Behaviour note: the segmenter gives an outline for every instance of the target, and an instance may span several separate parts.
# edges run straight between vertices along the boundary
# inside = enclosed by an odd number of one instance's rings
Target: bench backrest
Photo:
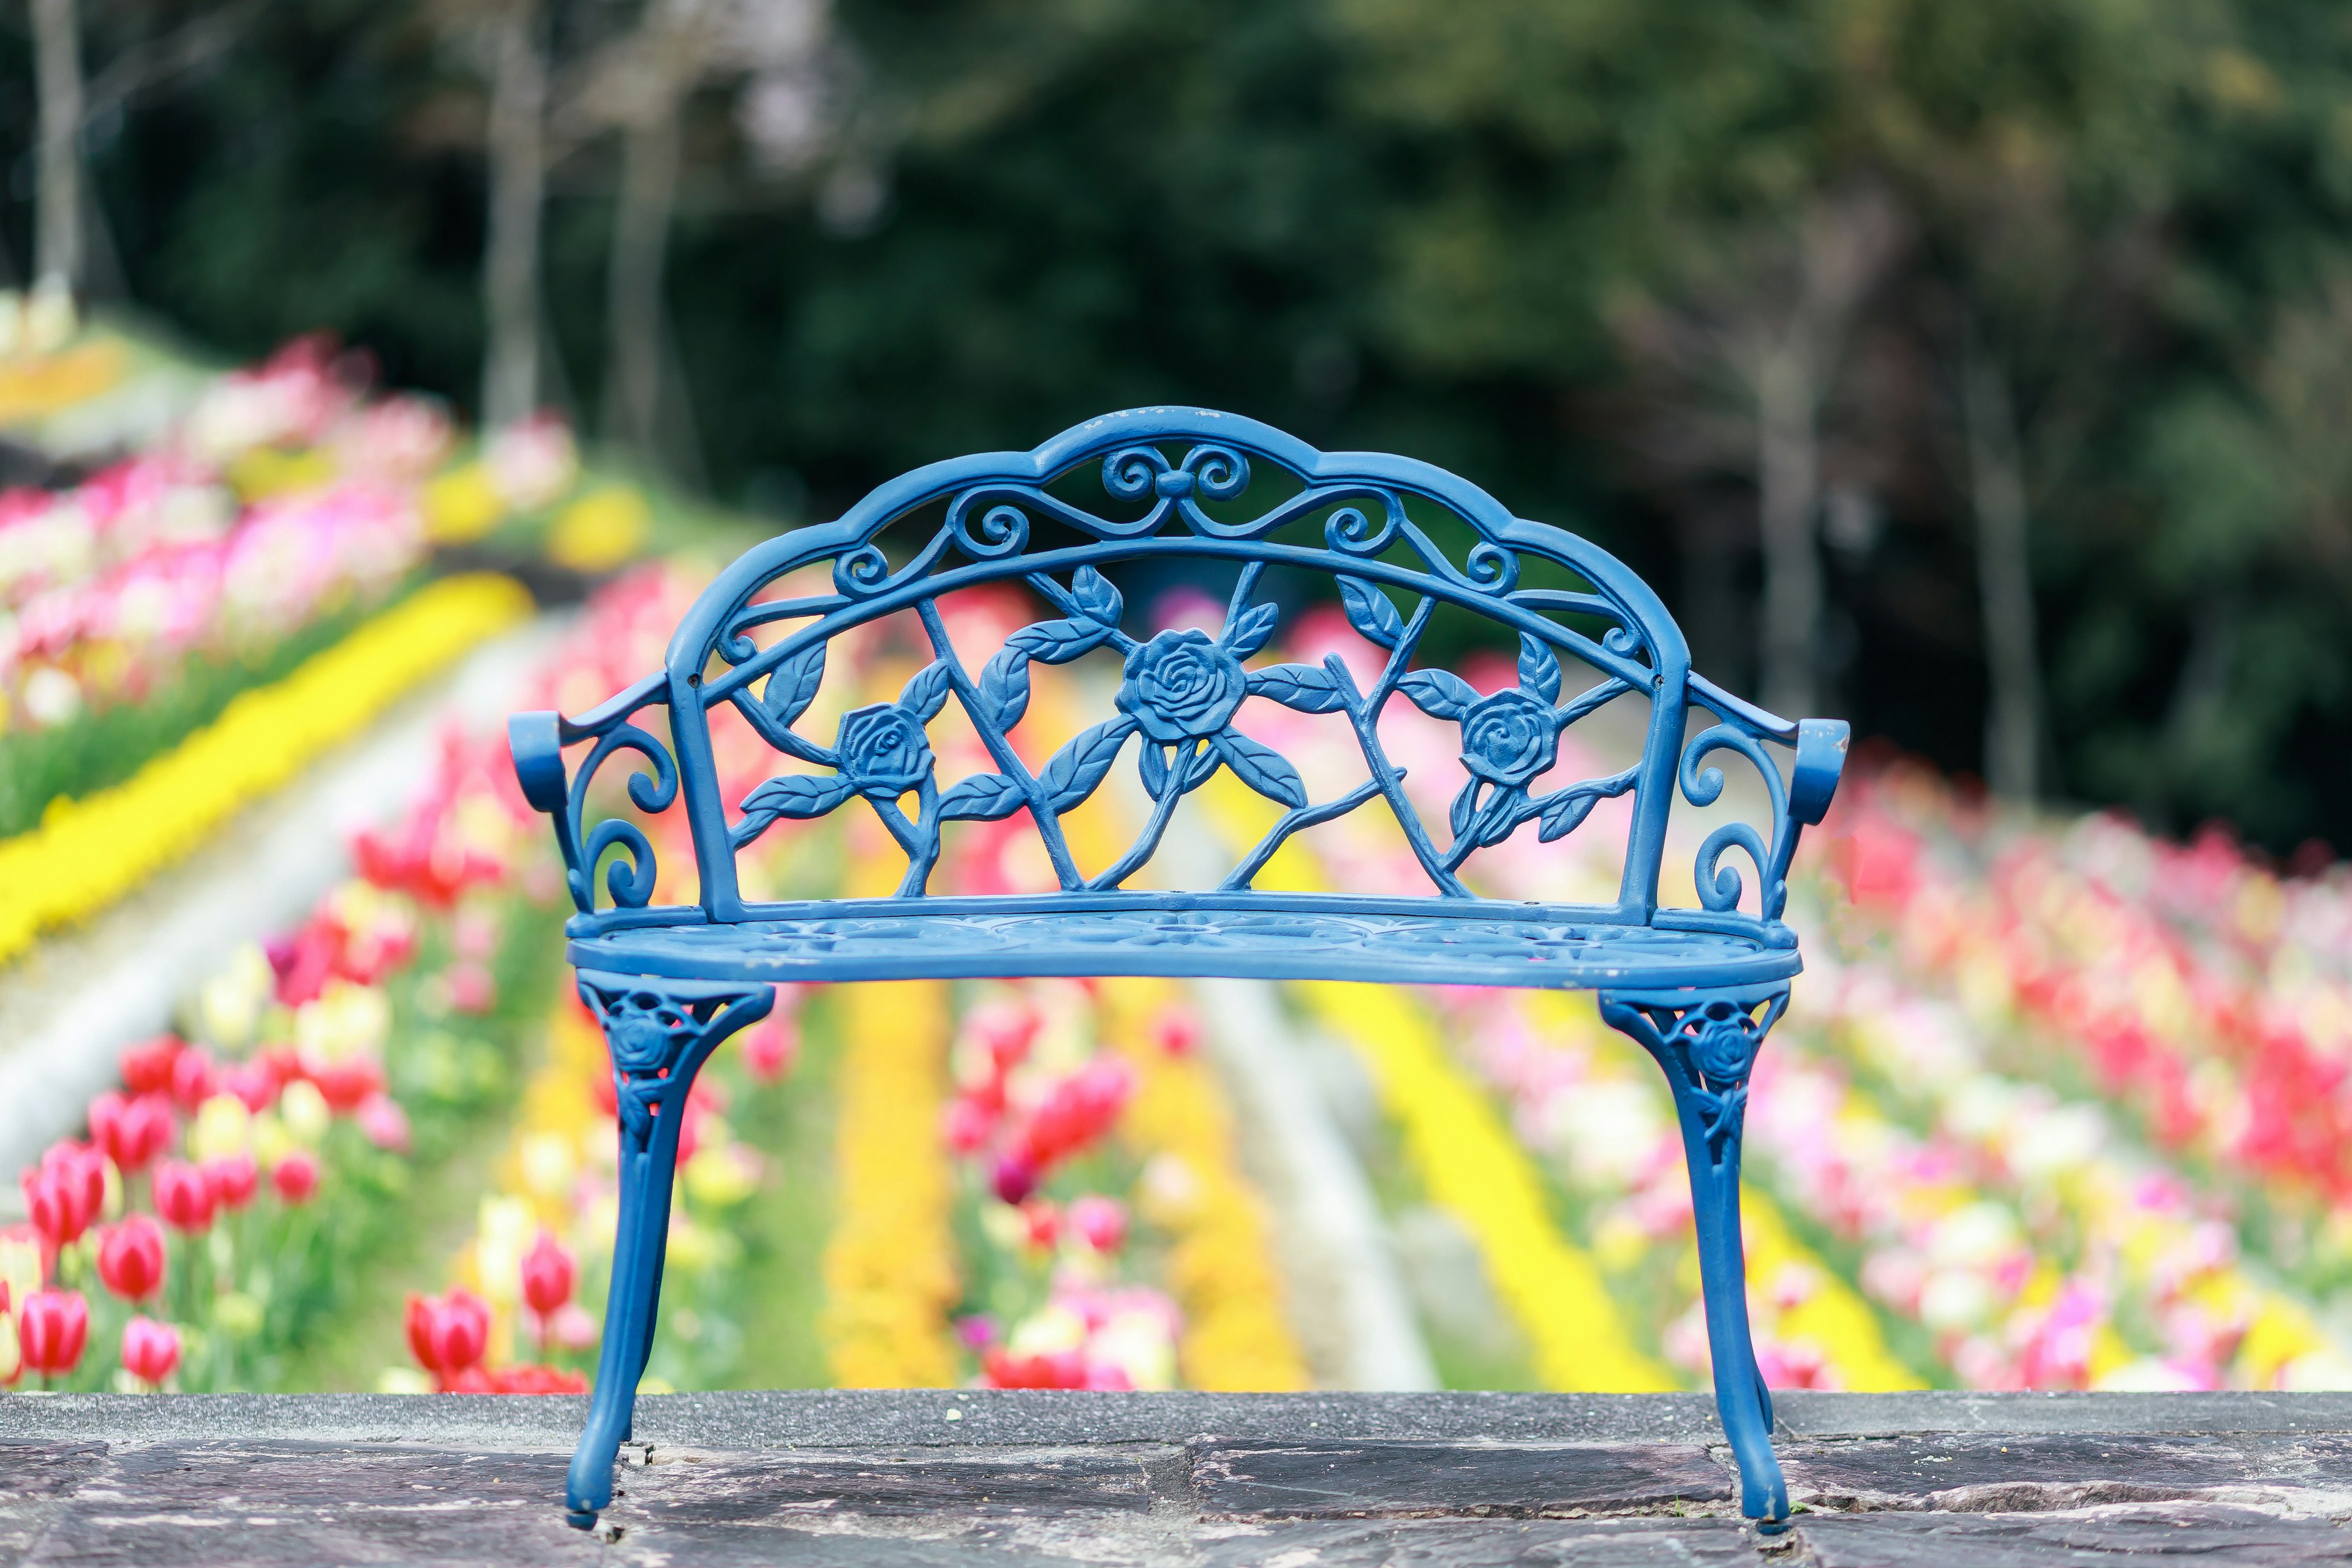
[[[900,897],[925,898],[948,824],[1026,815],[1066,895],[1118,889],[1151,855],[1177,802],[1222,768],[1286,808],[1278,824],[1220,889],[1236,897],[1284,837],[1359,806],[1393,811],[1438,900],[1471,897],[1459,876],[1471,858],[1532,825],[1542,842],[1570,834],[1602,798],[1633,796],[1618,900],[1590,912],[1608,921],[1653,922],[1673,791],[1706,806],[1724,789],[1710,756],[1735,752],[1755,764],[1770,801],[1769,823],[1723,825],[1698,851],[1696,923],[1780,931],[1786,874],[1801,825],[1821,819],[1844,757],[1843,723],[1778,719],[1693,675],[1685,637],[1650,587],[1609,553],[1564,530],[1516,518],[1485,491],[1430,464],[1381,453],[1323,453],[1252,419],[1192,408],[1147,408],[1096,418],[1030,451],[976,455],[932,464],[880,486],[835,522],[788,530],[743,553],[708,587],[677,629],[662,669],[577,720],[520,714],[510,727],[518,773],[533,805],[554,815],[583,930],[659,921],[738,921],[761,915],[740,893],[735,854],[778,818],[818,816],[863,798],[909,857]],[[802,732],[834,638],[881,617],[915,616],[934,656],[896,700],[851,710],[829,737]],[[1129,634],[1122,598],[1100,568],[1150,558],[1233,563],[1239,575],[1222,629]],[[641,810],[666,810],[683,794],[700,879],[699,910],[650,910],[654,854],[639,828],[622,817],[585,826],[587,788],[602,763],[625,750],[644,758],[628,788]],[[1280,629],[1268,585],[1291,571],[1333,579],[1349,623],[1379,651],[1381,674],[1360,683],[1342,660],[1275,666],[1258,655]],[[1116,707],[1032,770],[1007,739],[1027,710],[1031,668],[1092,655],[1120,662]],[[1377,730],[1381,711],[1398,699],[1460,725],[1466,779],[1440,830],[1424,822],[1401,786]],[[1234,723],[1256,700],[1349,723],[1366,760],[1363,786],[1335,800],[1309,801],[1296,767]],[[1151,810],[1135,847],[1109,867],[1077,866],[1059,818],[1092,795],[1131,743]],[[1415,661],[1433,614],[1468,612],[1517,635],[1518,684],[1483,697],[1453,672]],[[1640,759],[1619,773],[1557,784],[1545,779],[1566,728],[1621,698],[1649,706]],[[998,648],[956,648],[938,605],[943,595],[1009,582],[1025,584],[1046,609]],[[808,772],[785,772],[737,802],[720,796],[709,712],[723,704]],[[943,781],[926,728],[949,702],[960,705],[995,763],[994,771]],[[824,592],[777,598],[775,584],[818,563],[830,569]],[[667,709],[670,746],[632,720],[652,706]],[[1735,847],[1752,863],[1754,888],[1723,857]],[[562,746],[594,743],[568,778]],[[596,870],[609,851],[604,881],[612,907],[597,909]],[[1786,777],[1764,743],[1794,749]],[[1713,721],[1685,739],[1694,709]]]

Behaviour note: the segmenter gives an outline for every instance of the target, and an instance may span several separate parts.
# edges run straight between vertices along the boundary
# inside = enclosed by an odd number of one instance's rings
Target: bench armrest
[[[526,801],[537,811],[555,815],[566,805],[567,780],[562,753],[561,716],[551,710],[513,713],[508,721],[508,733],[514,769]]]
[[[1846,721],[1831,719],[1800,720],[1789,795],[1789,811],[1793,821],[1810,826],[1821,824],[1833,797],[1850,748],[1850,726]]]

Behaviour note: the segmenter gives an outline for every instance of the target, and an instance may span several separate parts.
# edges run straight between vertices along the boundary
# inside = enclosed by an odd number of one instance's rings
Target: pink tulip
[[[136,1378],[153,1389],[170,1376],[179,1363],[182,1347],[177,1329],[142,1315],[132,1317],[124,1328],[121,1347],[121,1364]]]

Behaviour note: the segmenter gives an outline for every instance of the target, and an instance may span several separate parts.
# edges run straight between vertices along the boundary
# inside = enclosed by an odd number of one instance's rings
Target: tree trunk
[[[656,449],[664,322],[663,284],[667,243],[676,201],[679,151],[677,102],[667,97],[656,112],[627,127],[608,275],[608,332],[611,358],[604,400],[604,423],[606,438],[652,460]]]
[[[496,429],[526,418],[537,408],[540,349],[538,286],[540,236],[545,171],[543,146],[546,77],[536,5],[518,3],[506,8],[496,21],[494,74],[488,131],[490,200],[484,275],[484,295],[488,329],[482,396],[484,427]]]
[[[2014,803],[2030,803],[2038,794],[2043,703],[2038,658],[2036,618],[2028,542],[2029,519],[2014,415],[2005,378],[2000,369],[1971,343],[1964,368],[1963,407],[1990,692],[1984,742],[1986,777],[1997,797]]]
[[[84,90],[74,0],[32,0],[40,132],[35,279],[56,278],[78,289],[83,280],[81,125],[84,116]]]
[[[1818,414],[1820,389],[1813,362],[1804,349],[1783,341],[1764,347],[1755,371],[1764,595],[1761,659],[1761,700],[1767,708],[1787,718],[1811,716],[1817,706],[1817,665],[1823,587],[1816,538],[1820,492]]]

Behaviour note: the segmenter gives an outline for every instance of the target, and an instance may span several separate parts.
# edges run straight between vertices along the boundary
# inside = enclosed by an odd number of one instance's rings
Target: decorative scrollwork
[[[1790,817],[1787,789],[1780,772],[1754,736],[1733,723],[1712,726],[1693,739],[1681,756],[1677,772],[1682,794],[1694,806],[1711,806],[1722,795],[1726,781],[1720,768],[1700,766],[1706,757],[1718,751],[1737,752],[1754,766],[1769,796],[1773,838],[1769,846],[1754,826],[1743,821],[1720,825],[1703,842],[1695,860],[1694,879],[1702,905],[1714,913],[1737,910],[1745,886],[1738,868],[1720,864],[1725,852],[1735,847],[1748,855],[1759,877],[1760,913],[1765,921],[1779,921],[1787,901],[1786,878],[1801,828]]]
[[[1223,771],[1282,808],[1276,824],[1225,880],[1244,889],[1289,836],[1381,800],[1438,894],[1466,899],[1465,867],[1533,822],[1543,843],[1578,830],[1605,799],[1628,798],[1635,826],[1622,901],[1650,920],[1670,795],[1711,805],[1725,788],[1712,753],[1735,750],[1754,763],[1772,801],[1769,829],[1730,823],[1706,836],[1695,870],[1703,910],[1659,912],[1659,922],[1777,922],[1800,822],[1819,820],[1843,758],[1843,730],[1792,726],[1690,678],[1680,636],[1635,578],[1571,537],[1512,519],[1489,499],[1422,465],[1381,457],[1318,458],[1243,420],[1185,410],[1156,410],[1090,425],[1026,459],[961,458],[887,487],[840,524],[779,536],[724,578],[724,602],[696,607],[700,647],[674,647],[670,680],[647,684],[630,707],[694,688],[703,710],[730,704],[773,749],[800,763],[740,798],[736,821],[712,823],[709,785],[685,788],[710,909],[735,907],[733,867],[709,864],[719,845],[740,849],[782,819],[808,819],[864,800],[908,857],[900,897],[925,893],[947,823],[1031,816],[1062,889],[1116,889],[1152,857],[1178,804]],[[633,749],[650,761],[628,784],[637,810],[666,808],[682,791],[670,750],[610,704],[562,736],[599,742],[555,810],[575,901],[592,914],[598,868],[616,909],[644,908],[658,879],[648,837],[625,819],[575,832],[588,780],[614,752]],[[901,611],[920,616],[934,658],[897,699],[844,713],[827,738],[801,733],[835,636]],[[1222,626],[1136,637],[1121,627],[1127,607],[1099,566],[1159,552],[1244,563]],[[1337,655],[1318,665],[1256,664],[1280,614],[1256,589],[1271,565],[1330,574],[1350,626],[1385,656],[1377,677],[1362,682]],[[1628,694],[1671,716],[1694,700],[1723,719],[1673,755],[1600,776],[1551,784],[1569,726]],[[1118,661],[1115,710],[1033,767],[1010,740],[1029,711],[1031,669],[1100,653]],[[1354,733],[1370,778],[1329,800],[1311,800],[1301,770],[1244,730],[1251,698],[1308,713],[1342,715]],[[1458,726],[1465,777],[1441,825],[1424,822],[1379,732],[1385,705],[1396,695]],[[1508,627],[1520,639],[1517,684],[1483,694],[1444,668],[1417,667],[1423,635],[1439,605],[1471,609]],[[1150,819],[1116,863],[1090,878],[1072,858],[1059,819],[1098,790],[1130,746]],[[970,668],[950,642],[941,597],[970,586],[1019,580],[1051,607]],[[994,767],[943,781],[928,725],[954,699]],[[1433,503],[1474,524],[1474,542],[1451,554],[1415,520]],[[793,571],[829,563],[834,593],[754,602]],[[1249,516],[1229,517],[1265,463],[1298,485]],[[1528,550],[1581,574],[1577,589],[1517,586]],[[1112,506],[1088,509],[1051,489],[1091,463]],[[882,548],[883,531],[921,514],[933,520],[909,553]],[[1796,785],[1784,786],[1761,742],[1801,745]],[[1563,654],[1596,671],[1598,682],[1570,695]],[[679,753],[690,771],[711,766],[706,739]],[[1078,542],[1037,543],[1045,524],[1069,529]],[[1740,909],[1749,873],[1759,885],[1755,915]],[[752,633],[781,622],[791,629],[758,647]],[[562,781],[561,756],[539,773]]]
[[[1788,1004],[1786,984],[1750,991],[1602,995],[1600,1007],[1606,1021],[1646,1048],[1665,1072],[1689,1138],[1719,1171],[1737,1152],[1754,1064],[1768,1033]]]
[[[618,1120],[625,1143],[634,1152],[645,1152],[660,1125],[677,1130],[695,1073],[712,1049],[730,1034],[769,1014],[773,1005],[773,989],[767,984],[736,985],[661,981],[588,971],[579,975],[579,994],[604,1029],[611,1061]]]
[[[635,712],[666,699],[662,681],[651,677],[574,723],[551,713],[518,714],[509,722],[509,744],[527,800],[552,816],[569,892],[583,915],[595,912],[594,870],[609,848],[623,851],[606,869],[606,887],[617,909],[646,907],[659,879],[650,842],[634,823],[609,817],[583,831],[590,786],[605,761],[620,751],[635,751],[652,765],[631,772],[626,788],[630,801],[648,814],[667,809],[677,797],[681,777],[671,751],[652,734],[627,721]],[[597,743],[567,784],[562,750],[564,744],[593,739]]]

